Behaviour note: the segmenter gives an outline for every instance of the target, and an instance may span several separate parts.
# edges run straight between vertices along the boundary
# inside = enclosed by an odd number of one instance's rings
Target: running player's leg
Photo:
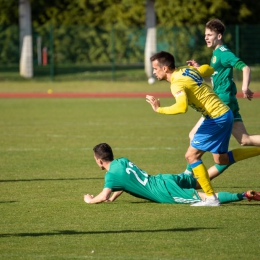
[[[236,162],[260,155],[260,147],[254,147],[250,148],[240,148],[229,151],[230,155],[231,153],[234,160],[235,161],[228,163],[230,164],[219,165],[221,164],[216,164],[208,169],[208,171],[210,179],[211,180],[218,176],[222,173],[230,166],[234,163],[236,163]]]
[[[208,118],[204,120],[192,139],[190,148],[186,154],[186,158],[189,164],[190,163],[195,177],[198,181],[203,190],[206,194],[207,198],[205,201],[193,204],[196,206],[213,206],[214,202],[218,201],[210,182],[208,173],[205,167],[201,161],[195,161],[200,160],[200,156],[196,158],[196,151],[207,151],[211,152],[213,156],[216,163],[224,164],[228,164],[230,161],[234,161],[233,157],[228,154],[228,145],[232,130],[233,122],[233,113],[229,110],[228,112],[221,116],[217,118],[213,119]],[[203,154],[201,152],[201,157]]]
[[[201,187],[205,193],[208,199],[207,201],[207,205],[200,205],[203,206],[218,206],[219,202],[215,194],[214,190],[210,181],[208,173],[206,168],[201,159],[202,156],[205,152],[194,147],[190,146],[187,151],[185,155],[185,157],[187,161],[191,166],[194,174],[194,178],[196,178]]]
[[[232,134],[241,146],[260,146],[260,135],[249,135],[243,123],[244,122],[236,121],[233,125]]]
[[[190,142],[193,139],[194,135],[197,131],[198,129],[201,125],[204,120],[204,119],[205,118],[201,117],[191,131],[190,130],[189,136]],[[187,163],[186,168],[184,172],[190,174],[192,173],[192,169],[190,165],[188,164],[190,163]]]
[[[227,104],[233,112],[234,120],[232,131],[232,134],[241,145],[250,146],[248,145],[256,146],[260,146],[260,135],[248,135],[248,134],[243,123],[242,117],[241,116],[239,112],[239,106],[237,100],[234,101]],[[235,162],[246,159],[256,156],[260,155],[260,151],[259,147],[252,147],[254,148],[249,148],[245,149],[241,148],[241,150],[237,149],[234,150],[235,156]],[[221,165],[219,164],[215,164],[215,165],[208,169],[209,175],[211,180],[219,175],[226,170],[229,166],[233,164],[233,163],[226,164],[226,165],[222,163]],[[189,169],[188,165],[185,169]]]
[[[260,199],[260,192],[257,192],[252,190],[248,190],[248,191],[241,193],[220,192],[216,193],[216,195],[218,198],[221,204],[233,202],[244,200],[246,199],[250,201],[253,200],[259,201]],[[201,192],[198,192],[198,194],[202,200],[203,202],[206,198],[206,194]],[[195,205],[196,204],[192,204],[191,206]]]
[[[254,148],[244,148],[246,149],[241,148],[241,150],[244,153],[237,153],[241,155],[245,158],[243,158],[236,156],[237,161],[235,163],[242,160],[256,156],[259,156],[260,154],[260,148],[256,147],[252,147]],[[233,164],[233,163],[231,163],[227,165],[222,165],[216,164],[208,169],[208,172],[210,180],[214,179],[227,169],[227,168]],[[200,189],[201,188],[198,182],[196,185],[196,189]],[[240,149],[236,149],[232,151],[236,154],[235,150],[240,150]]]
[[[234,118],[234,122],[232,131],[232,135],[233,135],[240,145],[245,146],[260,146],[260,135],[249,135],[244,125],[242,117],[240,113],[240,110],[239,105],[237,99],[233,100],[226,104],[229,106],[233,113]]]

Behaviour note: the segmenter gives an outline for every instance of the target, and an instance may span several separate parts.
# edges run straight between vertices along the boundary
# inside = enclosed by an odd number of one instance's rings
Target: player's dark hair
[[[173,55],[167,52],[163,51],[159,52],[150,57],[150,61],[152,62],[156,60],[157,60],[160,67],[165,66],[169,67],[169,69],[175,69],[175,59]]]
[[[223,22],[222,24],[222,21],[218,19],[214,19],[209,21],[206,23],[206,28],[211,30],[212,31],[217,32],[215,33],[223,35],[225,31],[226,27],[225,26]]]
[[[101,143],[97,145],[93,148],[93,152],[94,151],[96,157],[105,161],[113,161],[114,159],[114,157],[112,149],[107,143]]]

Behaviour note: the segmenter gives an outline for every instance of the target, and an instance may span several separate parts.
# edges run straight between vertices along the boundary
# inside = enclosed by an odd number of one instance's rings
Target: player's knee
[[[192,163],[195,161],[196,161],[200,158],[195,154],[191,153],[188,151],[187,153],[186,151],[185,157],[186,161],[191,164]]]
[[[189,162],[191,157],[189,152],[186,152],[185,157],[186,161]]]

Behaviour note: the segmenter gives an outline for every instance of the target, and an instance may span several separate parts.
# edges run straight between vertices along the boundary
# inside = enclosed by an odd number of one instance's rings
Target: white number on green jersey
[[[129,162],[129,166],[132,168],[126,168],[127,175],[128,174],[133,173],[136,178],[138,182],[144,186],[145,186],[148,180],[148,174],[140,169],[135,165],[131,162]],[[139,176],[137,172],[133,169],[131,169],[135,166],[138,169],[142,176]],[[140,178],[143,177],[142,179]]]

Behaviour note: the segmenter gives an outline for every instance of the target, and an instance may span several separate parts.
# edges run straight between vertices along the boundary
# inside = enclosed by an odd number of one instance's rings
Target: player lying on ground
[[[148,174],[126,158],[122,157],[114,160],[112,149],[107,143],[102,143],[97,145],[93,148],[94,154],[94,158],[97,164],[102,170],[106,170],[104,187],[100,194],[96,196],[88,194],[84,195],[84,201],[87,203],[91,203],[112,202],[125,191],[133,196],[160,203],[191,204],[204,200],[206,197],[205,193],[196,191],[196,189],[200,187],[196,179],[190,174],[159,174],[154,176]],[[238,201],[245,199],[252,200],[260,200],[260,192],[250,190],[242,193],[237,193],[221,192],[217,193],[220,203],[224,203]]]

